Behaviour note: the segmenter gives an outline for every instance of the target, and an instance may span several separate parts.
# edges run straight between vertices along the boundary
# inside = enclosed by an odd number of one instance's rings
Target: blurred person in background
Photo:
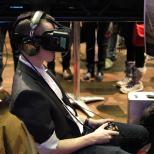
[[[0,28],[0,87],[3,88],[3,81],[2,74],[4,69],[3,60],[3,56],[4,46],[6,47],[5,41],[7,32],[8,32],[10,40],[11,47],[13,55],[14,67],[14,72],[15,70],[18,62],[19,54],[20,54],[17,46],[16,45],[16,44],[13,39],[14,39],[13,36],[13,32],[12,30],[13,26],[12,22],[11,24],[6,23],[8,24],[4,24],[4,25],[2,24]],[[6,59],[7,57],[9,55],[6,55]],[[7,48],[5,49],[8,50]],[[8,52],[10,51],[6,51]]]
[[[133,35],[134,25],[137,23],[131,22],[125,22],[127,23],[122,23],[120,24],[122,32],[121,32],[125,40],[126,49],[127,51],[126,55],[125,68],[125,75],[124,79],[117,82],[116,84],[119,88],[120,86],[120,92],[124,93],[128,94],[127,93],[135,91],[142,91],[144,88],[142,80],[144,74],[146,70],[145,63],[145,49],[144,45],[142,46],[138,46],[134,44],[133,43]]]
[[[87,67],[87,71],[83,78],[83,80],[89,80],[94,77],[95,77],[96,81],[101,81],[103,80],[103,76],[105,67],[105,63],[107,48],[108,44],[108,40],[110,36],[110,32],[108,30],[109,26],[109,22],[84,22],[83,25],[85,30],[86,44],[86,57]],[[98,49],[96,67],[96,71],[95,68],[95,55],[96,55],[95,51],[95,47],[96,43],[98,45]],[[97,32],[97,37],[96,34],[96,30]]]

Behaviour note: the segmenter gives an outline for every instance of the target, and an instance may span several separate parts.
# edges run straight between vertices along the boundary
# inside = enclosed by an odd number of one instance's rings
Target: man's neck
[[[43,60],[37,56],[28,56],[24,55],[26,56],[22,56],[22,58],[29,62],[34,66],[40,68],[43,66]]]

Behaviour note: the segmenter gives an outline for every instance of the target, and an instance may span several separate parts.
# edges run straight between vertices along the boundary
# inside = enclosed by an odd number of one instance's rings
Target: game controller
[[[107,123],[109,124],[103,129],[115,131],[119,131],[119,130],[115,123],[111,122]]]

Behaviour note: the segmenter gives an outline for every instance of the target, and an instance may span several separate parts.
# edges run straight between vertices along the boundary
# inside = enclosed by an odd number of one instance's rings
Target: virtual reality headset
[[[56,29],[51,31],[47,31],[42,34],[42,36],[38,37],[36,36],[37,39],[36,39],[39,43],[42,48],[46,50],[55,51],[68,51],[68,50],[70,46],[70,29],[66,28],[58,28],[60,29]]]
[[[30,37],[25,35],[21,35],[17,33],[14,34],[14,37],[18,43],[19,44],[34,44],[34,46],[39,47],[41,46],[43,49],[55,52],[64,52],[69,50],[70,46],[70,29],[68,28],[58,28],[60,29],[56,29],[49,31],[44,32],[41,36],[36,36]]]
[[[70,46],[70,41],[71,29],[60,24],[53,19],[51,18],[46,20],[48,21],[56,26],[56,28],[50,31],[45,31],[41,36],[31,35],[22,35],[19,33],[15,32],[14,35],[15,40],[19,43],[17,44],[31,44],[35,46],[36,48],[38,47],[42,47],[43,49],[55,52],[64,52],[69,50]],[[30,22],[32,23],[31,29],[31,33],[35,32],[34,31],[34,30],[39,23],[41,19],[46,19],[44,15],[44,12],[40,11],[37,11],[33,16]],[[27,19],[26,17],[25,19]],[[21,19],[20,21],[22,21]]]

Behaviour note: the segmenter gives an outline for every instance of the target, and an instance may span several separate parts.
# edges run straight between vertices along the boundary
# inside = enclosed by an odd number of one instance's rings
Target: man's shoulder
[[[26,73],[23,71],[19,71],[21,70],[17,69],[15,74],[14,76],[12,88],[13,91],[17,91],[20,90],[18,91],[29,90],[37,90],[39,88],[37,80],[37,78],[33,78],[34,75],[35,77],[35,73],[32,77],[29,73],[31,72]]]

